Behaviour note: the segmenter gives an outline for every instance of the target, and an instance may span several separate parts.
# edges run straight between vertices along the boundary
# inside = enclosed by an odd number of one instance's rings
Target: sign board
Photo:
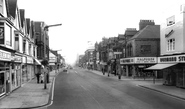
[[[158,59],[158,63],[185,63],[185,55],[177,55],[175,56],[171,56],[159,57]]]
[[[135,57],[135,61],[136,65],[138,63],[157,63],[157,58],[155,57]]]
[[[20,62],[21,64],[22,60],[22,57],[17,55],[15,55],[14,58],[14,62]]]
[[[3,50],[0,50],[0,60],[7,61],[11,61],[11,53]]]
[[[33,58],[29,57],[27,57],[27,63],[32,64],[33,64]]]
[[[124,58],[120,59],[120,64],[134,64],[135,63],[134,58]]]
[[[49,57],[49,62],[57,62],[57,58],[55,57]]]
[[[157,57],[135,57],[131,58],[124,58],[120,59],[120,64],[144,64],[153,63],[157,63]]]

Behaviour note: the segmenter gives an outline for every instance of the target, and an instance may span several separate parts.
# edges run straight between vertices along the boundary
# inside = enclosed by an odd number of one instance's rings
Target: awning
[[[34,60],[38,63],[36,64],[41,65],[41,63],[38,59],[34,58]]]
[[[144,70],[159,70],[164,69],[177,64],[178,63],[174,63],[170,64],[157,64],[147,68]]]

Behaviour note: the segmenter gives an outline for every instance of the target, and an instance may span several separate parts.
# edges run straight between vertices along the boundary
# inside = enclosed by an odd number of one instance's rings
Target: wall
[[[162,20],[160,37],[161,41],[161,55],[167,55],[172,54],[185,53],[185,43],[184,30],[183,30],[185,27],[184,23],[185,19],[185,15],[184,15],[185,13],[180,13],[180,6],[179,4],[177,5],[171,6],[171,7],[164,11],[163,16],[161,18]],[[175,50],[173,51],[167,51],[167,40],[171,38],[175,38]],[[171,16],[175,16],[175,24],[168,26],[167,25],[167,18],[170,18]],[[171,30],[175,31],[171,34],[167,36],[169,37],[165,37],[165,34],[168,34]],[[181,45],[183,46],[178,46]]]
[[[134,57],[152,57],[150,56],[155,57],[160,55],[160,43],[159,45],[160,41],[158,38],[158,40],[156,39],[151,40],[153,39],[147,39],[137,40],[136,38],[135,42],[134,51],[135,49]],[[141,52],[141,45],[149,45],[151,47],[150,52]]]

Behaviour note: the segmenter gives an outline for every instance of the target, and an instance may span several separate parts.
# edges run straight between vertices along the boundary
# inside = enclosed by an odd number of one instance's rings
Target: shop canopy
[[[157,64],[147,68],[144,70],[161,70],[169,67],[177,64],[178,63],[173,63],[169,64]]]
[[[37,63],[37,64],[42,66],[44,69],[44,67],[38,59],[34,58],[34,59]]]

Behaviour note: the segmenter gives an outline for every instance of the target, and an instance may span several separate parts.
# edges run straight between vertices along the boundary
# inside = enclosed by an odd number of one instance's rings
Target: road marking
[[[80,85],[83,89],[87,91],[87,90],[84,86]]]
[[[92,96],[88,89],[81,85],[79,86],[81,87],[85,90],[86,90],[88,95],[98,104],[102,109],[103,106],[97,101],[99,100],[96,100],[93,96],[93,94]]]
[[[77,71],[74,72],[77,73]]]

